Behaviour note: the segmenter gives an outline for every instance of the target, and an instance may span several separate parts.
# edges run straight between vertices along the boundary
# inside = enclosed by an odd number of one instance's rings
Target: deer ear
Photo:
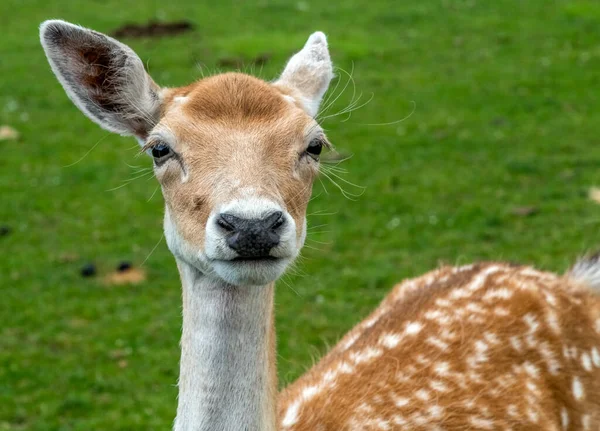
[[[145,71],[142,61],[129,47],[106,35],[59,20],[51,20],[43,22],[40,29],[40,38],[51,68],[72,101],[85,115],[105,129],[124,135],[134,135],[140,139],[144,139],[157,122],[160,110],[159,88]]]
[[[276,84],[296,90],[302,99],[301,101],[309,115],[314,117],[317,113],[323,96],[327,90],[330,82],[333,77],[333,69],[328,49],[327,40],[325,34],[321,32],[315,32],[309,38],[302,50],[291,57],[279,79]]]

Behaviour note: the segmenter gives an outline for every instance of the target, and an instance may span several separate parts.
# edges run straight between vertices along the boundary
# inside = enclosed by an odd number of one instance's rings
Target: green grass
[[[4,0],[0,5],[0,124],[9,124],[21,132],[20,141],[0,141],[0,223],[14,228],[11,234],[0,239],[0,430],[168,430],[175,412],[181,318],[180,287],[174,261],[163,242],[148,256],[161,237],[162,201],[154,180],[140,179],[109,193],[134,175],[128,164],[150,166],[150,160],[136,158],[135,141],[104,133],[75,109],[51,73],[38,42],[37,27],[43,19],[59,17],[109,33],[124,23],[188,18],[195,23],[193,33],[160,39],[125,39],[147,63],[156,81],[165,86],[183,85],[201,76],[199,65],[212,73],[224,57],[254,58],[257,54],[270,53],[270,62],[254,71],[271,80],[291,53],[300,48],[310,32],[319,29],[327,32],[335,65],[352,72],[357,90],[374,99],[347,119],[342,115],[325,121],[329,137],[342,154],[354,154],[345,164],[348,180],[367,188],[360,198],[351,202],[323,178],[328,194],[318,181],[309,211],[332,214],[308,218],[311,225],[328,224],[309,241],[301,267],[303,275],[289,275],[276,291],[280,378],[283,384],[298,376],[330,345],[371,310],[396,281],[425,272],[442,262],[463,263],[484,258],[529,262],[547,270],[563,271],[579,253],[599,245],[600,207],[586,197],[588,188],[600,183],[600,40],[600,6],[596,0],[513,1],[423,0],[416,2],[349,0],[343,2],[264,0],[257,2],[160,2]],[[97,279],[81,279],[77,272],[83,263],[94,260],[104,274],[125,258],[139,265],[146,259],[149,281],[137,286],[106,287]],[[330,114],[343,109],[352,99],[352,84],[331,107]],[[533,205],[538,213],[527,217],[513,215],[513,209]],[[415,103],[414,113],[404,121],[390,126],[368,126],[398,120],[410,115]],[[342,71],[338,95],[348,78]]]

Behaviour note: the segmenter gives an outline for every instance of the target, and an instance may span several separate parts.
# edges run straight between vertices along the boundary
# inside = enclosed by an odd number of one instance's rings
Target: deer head
[[[166,206],[164,226],[168,246],[176,258],[194,267],[206,275],[233,285],[264,285],[277,279],[297,256],[306,236],[306,209],[314,180],[319,170],[319,153],[330,144],[315,119],[322,98],[333,75],[325,34],[319,32],[312,34],[301,51],[290,59],[279,79],[271,83],[240,73],[221,74],[178,88],[161,88],[148,75],[141,60],[129,47],[106,35],[58,20],[42,23],[41,40],[52,69],[74,104],[87,116],[106,130],[136,137],[142,148],[154,161],[154,172],[161,186]]]

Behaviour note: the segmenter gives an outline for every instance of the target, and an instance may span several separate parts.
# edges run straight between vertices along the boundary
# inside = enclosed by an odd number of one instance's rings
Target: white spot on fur
[[[536,395],[540,394],[539,393],[538,387],[531,381],[527,381],[526,386],[528,390]]]
[[[358,408],[358,410],[362,412],[369,413],[373,412],[374,408],[365,402],[363,402]]]
[[[434,419],[440,419],[443,415],[444,411],[443,407],[436,405],[432,405],[434,406],[429,407],[428,412],[430,417]]]
[[[440,337],[446,340],[451,341],[456,340],[457,336],[457,333],[448,329],[449,328],[442,328],[439,333]]]
[[[373,326],[378,320],[380,316],[381,315],[377,315],[364,321],[362,326],[365,328],[369,328]]]
[[[370,347],[358,352],[352,352],[350,355],[350,359],[357,365],[371,360],[380,356],[383,354],[383,350],[376,348]]]
[[[352,373],[354,370],[355,369],[346,362],[342,362],[339,367],[339,371],[345,374]]]
[[[391,349],[397,346],[400,342],[402,338],[399,334],[393,334],[389,333],[391,334],[385,334],[380,337],[379,342],[380,344],[389,349]]]
[[[319,392],[320,392],[320,388],[317,386],[310,386],[305,388],[302,392],[302,396],[304,399],[306,401],[310,399]]]
[[[396,425],[406,425],[407,423],[406,419],[399,415],[395,415],[394,417],[393,415],[392,422]]]
[[[469,311],[473,313],[481,314],[485,314],[486,312],[486,310],[482,308],[482,307],[475,303],[470,303],[464,308]]]
[[[595,347],[594,346],[591,350],[592,361],[596,367],[600,367],[600,354],[597,348]]]
[[[484,352],[488,350],[488,345],[484,342],[480,340],[477,340],[475,343],[475,349],[479,352]]]
[[[449,344],[442,340],[436,337],[430,336],[424,341],[427,343],[434,346],[443,351],[447,350],[449,348]]]
[[[452,270],[452,273],[457,273],[461,272],[468,271],[474,268],[474,264],[469,264],[467,265],[463,265],[458,267],[454,267]]]
[[[450,390],[448,386],[443,382],[439,380],[434,380],[430,381],[429,386],[435,391],[445,393],[449,391]]]
[[[455,320],[455,319],[448,314],[440,310],[430,310],[424,314],[424,317],[429,320],[433,320],[434,321],[440,325],[445,325],[449,324]]]
[[[358,331],[353,334],[348,336],[350,337],[346,340],[342,346],[342,350],[346,350],[354,344],[360,336],[361,335]]]
[[[478,417],[473,417],[473,416],[469,418],[470,423],[474,426],[481,429],[492,430],[494,429],[494,421],[489,419]]]
[[[556,277],[552,274],[542,272],[530,267],[528,267],[521,270],[520,273],[523,275],[546,280],[551,279],[555,279]]]
[[[583,354],[582,352],[581,359],[582,365],[585,370],[589,372],[591,372],[593,368],[592,367],[592,359],[591,361],[590,355],[584,352]]]
[[[450,307],[452,306],[452,302],[446,299],[442,298],[438,298],[435,302],[437,306],[444,307]]]
[[[449,364],[446,362],[440,362],[434,366],[434,371],[438,374],[443,376],[449,374]]]
[[[555,296],[550,294],[551,293],[544,292],[544,295],[547,302],[554,307],[557,305],[557,301]]]
[[[422,354],[418,354],[416,358],[416,361],[418,364],[427,366],[431,364],[431,359]]]
[[[403,407],[409,404],[410,400],[409,398],[403,397],[393,397],[394,404],[398,407]]]
[[[471,291],[465,288],[461,288],[463,289],[457,289],[453,291],[452,292],[449,297],[453,300],[462,299],[470,297],[472,293]]]
[[[484,381],[482,378],[481,374],[478,373],[473,371],[469,371],[468,376],[468,378],[472,381],[476,383],[484,383]]]
[[[567,431],[569,424],[569,416],[567,411],[566,408],[563,407],[561,410],[561,422],[563,430]]]
[[[534,315],[531,313],[527,313],[523,318],[523,319],[528,326],[529,328],[529,333],[535,333],[539,327],[539,323],[536,319]]]
[[[535,365],[529,362],[524,362],[523,366],[528,375],[535,379],[539,378],[539,368]]]
[[[421,323],[417,322],[411,322],[406,325],[405,332],[408,335],[415,335],[419,333],[422,330],[423,326]]]
[[[483,300],[489,302],[494,302],[498,299],[502,299],[506,300],[510,299],[513,295],[512,291],[506,288],[499,288],[497,289],[493,289],[489,291],[483,296]]]
[[[533,423],[537,423],[539,419],[539,416],[537,412],[531,409],[528,409],[527,414],[529,421]]]
[[[542,357],[545,361],[547,365],[549,372],[553,375],[558,375],[560,370],[561,366],[556,358],[554,353],[547,341],[543,341],[539,346],[539,351]]]
[[[291,427],[297,422],[298,418],[298,414],[301,403],[301,401],[297,400],[289,406],[283,418],[282,425],[285,427]]]
[[[382,419],[376,419],[376,424],[378,427],[380,429],[385,431],[390,430],[390,427],[389,422],[386,421]]]
[[[546,322],[547,324],[556,335],[559,335],[561,331],[558,318],[556,314],[552,309],[548,308],[546,311]]]
[[[494,310],[494,314],[498,315],[496,316],[505,317],[507,316],[511,313],[506,308],[502,307],[495,307]]]
[[[494,333],[486,332],[485,331],[484,336],[485,340],[489,342],[492,345],[497,345],[501,342],[500,341],[497,336]]]
[[[337,376],[339,369],[335,371],[331,370],[330,370],[323,374],[323,376],[322,381],[325,383],[330,383],[334,381]]]
[[[424,389],[420,389],[416,391],[415,396],[419,399],[423,401],[428,401],[430,398],[430,392]]]
[[[573,395],[576,400],[582,400],[585,396],[583,385],[578,377],[574,377],[572,383],[572,389]]]
[[[411,417],[411,419],[416,425],[421,426],[422,426],[428,423],[429,422],[428,418],[421,414],[417,412],[418,413],[414,413]]]
[[[427,311],[424,315],[425,318],[429,320],[436,320],[446,314],[439,310],[429,310],[431,311]]]
[[[497,266],[489,266],[479,273],[475,277],[467,287],[468,290],[472,292],[480,289],[484,285],[486,280],[488,276],[499,271],[501,268]]]

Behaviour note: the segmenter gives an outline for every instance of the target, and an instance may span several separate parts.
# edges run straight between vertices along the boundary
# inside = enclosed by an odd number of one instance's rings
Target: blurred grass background
[[[175,263],[161,238],[162,200],[154,179],[132,180],[137,166],[150,167],[150,160],[138,157],[135,141],[107,134],[77,112],[50,71],[38,41],[38,23],[47,18],[62,18],[109,34],[124,24],[187,19],[195,26],[192,32],[165,38],[124,39],[147,64],[154,79],[163,86],[180,86],[218,69],[231,71],[241,61],[245,70],[271,80],[314,29],[327,32],[335,65],[352,74],[357,92],[373,100],[348,117],[340,114],[324,121],[330,139],[342,154],[354,156],[341,165],[350,172],[343,178],[366,188],[360,199],[348,200],[325,178],[316,184],[309,222],[313,229],[298,273],[288,275],[277,291],[280,383],[289,383],[377,304],[395,282],[446,263],[464,263],[480,259],[502,259],[531,263],[544,269],[563,271],[578,254],[599,245],[600,208],[587,197],[589,188],[600,183],[600,104],[600,4],[595,0],[514,1],[448,0],[393,1],[351,0],[340,2],[267,0],[242,2],[174,1],[92,1],[4,0],[0,5],[0,122],[20,131],[18,141],[0,141],[0,223],[13,230],[0,238],[0,430],[168,430],[175,412],[181,318],[180,289]],[[144,265],[149,281],[135,286],[105,286],[100,277],[83,279],[78,271],[85,262],[95,262],[101,275],[111,271],[121,259]],[[330,100],[339,96],[326,115],[340,112],[352,101],[353,82],[342,92],[349,76],[339,70],[340,84]],[[257,57],[268,60],[263,66],[250,66]],[[341,182],[350,193],[361,191]]]

